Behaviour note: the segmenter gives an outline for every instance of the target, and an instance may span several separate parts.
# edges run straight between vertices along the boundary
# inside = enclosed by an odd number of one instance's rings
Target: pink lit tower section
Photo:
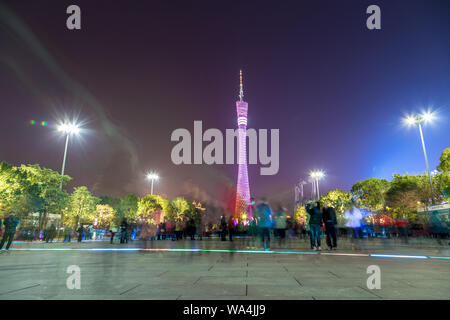
[[[238,131],[239,135],[238,166],[237,191],[236,196],[236,206],[235,215],[240,218],[245,214],[249,219],[252,213],[249,212],[250,198],[249,182],[247,168],[246,135],[247,121],[248,103],[243,101],[243,89],[242,70],[240,70],[240,86],[239,101],[236,102]]]

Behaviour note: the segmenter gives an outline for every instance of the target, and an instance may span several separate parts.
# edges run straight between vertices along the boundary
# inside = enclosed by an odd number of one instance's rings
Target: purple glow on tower
[[[247,165],[246,138],[247,117],[248,107],[248,103],[243,101],[243,92],[242,69],[240,72],[240,88],[239,101],[236,102],[237,114],[237,118],[239,137],[238,162],[238,177],[237,182],[236,205],[235,215],[240,218],[244,214],[246,214],[248,218],[251,218],[251,212],[249,212],[250,198],[249,182],[248,178]]]

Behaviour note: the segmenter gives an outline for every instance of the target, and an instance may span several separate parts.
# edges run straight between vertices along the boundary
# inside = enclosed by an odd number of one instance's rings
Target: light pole
[[[64,154],[61,172],[61,176],[65,175],[64,174],[66,160],[68,147],[69,137],[72,134],[78,134],[80,130],[80,128],[75,124],[71,124],[63,123],[65,124],[61,124],[58,128],[58,132],[59,131],[65,134],[66,134],[66,140],[65,145]],[[63,181],[61,179],[60,188],[61,190]]]
[[[430,112],[426,112],[421,115],[415,115],[409,116],[404,119],[404,121],[408,126],[417,125],[419,129],[421,140],[427,171],[428,176],[430,185],[431,198],[432,204],[434,204],[433,189],[431,174],[430,173],[428,161],[426,149],[423,134],[422,127],[422,123],[426,123],[430,122],[434,119],[434,115]]]
[[[312,181],[313,184],[314,194],[317,195],[317,200],[321,199],[320,198],[319,184],[319,180],[323,178],[325,175],[325,173],[323,171],[319,170],[317,171],[311,171],[310,173],[310,177]]]
[[[154,181],[159,179],[159,176],[155,173],[151,173],[147,174],[147,179],[150,180],[151,180],[151,195],[153,195],[153,189]]]

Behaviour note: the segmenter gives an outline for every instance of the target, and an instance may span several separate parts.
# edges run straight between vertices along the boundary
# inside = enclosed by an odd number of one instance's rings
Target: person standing
[[[47,231],[47,235],[46,242],[53,242],[53,240],[56,235],[56,228],[53,222],[52,222]]]
[[[309,215],[309,224],[311,236],[311,246],[314,251],[320,251],[321,249],[321,241],[320,237],[322,220],[322,214],[320,208],[320,203],[317,201],[314,206],[311,202],[306,205],[306,210]]]
[[[4,233],[2,240],[0,244],[0,250],[2,250],[4,243],[7,242],[6,249],[7,253],[9,249],[13,240],[14,236],[16,232],[16,229],[20,221],[18,217],[17,217],[13,214],[12,214],[5,218],[4,223],[5,228]]]
[[[113,244],[114,238],[117,233],[118,230],[115,224],[111,224],[110,234],[111,232],[110,244]]]
[[[122,244],[129,241],[127,241],[127,239],[128,223],[126,218],[124,218],[120,226],[120,230],[121,234],[120,239],[120,243]]]
[[[233,241],[232,239],[233,233],[234,235],[235,229],[234,220],[232,215],[230,215],[228,221],[228,227],[229,241]]]
[[[256,249],[256,240],[258,233],[257,225],[256,220],[252,217],[248,227],[248,236],[249,242],[248,242],[250,249]],[[252,212],[256,212],[254,209]]]
[[[161,240],[165,240],[166,239],[166,235],[167,231],[166,226],[167,225],[165,220],[163,217],[163,220],[160,225]]]
[[[196,231],[195,222],[193,218],[191,216],[187,222],[186,230],[188,235],[190,238],[190,240],[195,240],[195,235]]]
[[[329,206],[327,202],[325,202],[324,205],[323,215],[323,219],[325,226],[326,239],[327,245],[329,250],[336,250],[337,248],[337,235],[336,230],[337,222],[336,213],[334,208]]]
[[[258,205],[256,209],[257,221],[258,229],[261,237],[262,245],[264,250],[268,251],[270,244],[270,230],[273,224],[272,215],[272,210],[267,202],[263,199]]]
[[[84,231],[84,229],[83,225],[79,225],[81,226],[77,229],[78,237],[78,242],[82,242],[83,235]]]
[[[68,225],[67,225],[64,230],[65,238],[64,237],[64,242],[71,242],[72,228]]]

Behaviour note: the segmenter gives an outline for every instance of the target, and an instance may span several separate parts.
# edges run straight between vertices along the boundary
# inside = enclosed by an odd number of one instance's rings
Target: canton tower
[[[237,181],[236,204],[235,216],[238,218],[245,214],[249,219],[252,213],[249,212],[250,198],[249,182],[247,168],[246,135],[247,119],[248,103],[243,101],[243,89],[242,70],[240,70],[240,86],[239,101],[236,102],[239,145],[238,156],[238,176]]]

